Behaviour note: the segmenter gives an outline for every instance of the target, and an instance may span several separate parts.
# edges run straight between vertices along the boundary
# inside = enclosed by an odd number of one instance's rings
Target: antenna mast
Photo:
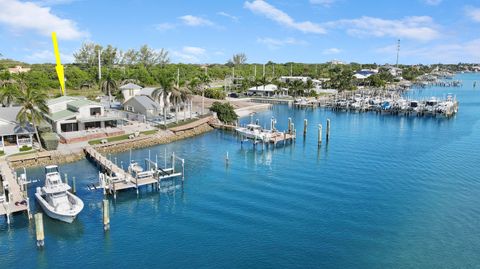
[[[398,39],[397,47],[397,51],[396,64],[397,69],[398,67],[399,60],[400,46],[400,39]]]

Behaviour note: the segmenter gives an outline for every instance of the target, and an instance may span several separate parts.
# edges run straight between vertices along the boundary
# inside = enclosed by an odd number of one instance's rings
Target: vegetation
[[[221,100],[225,99],[226,95],[224,90],[222,89],[224,88],[209,88],[204,91],[204,96],[208,98],[214,99]]]
[[[48,108],[46,104],[47,96],[43,91],[33,88],[24,88],[23,84],[19,84],[22,85],[22,90],[20,91],[16,101],[21,108],[17,116],[17,119],[23,127],[29,124],[32,124],[34,129],[37,140],[41,146],[39,134],[37,129],[37,125],[43,121],[43,114],[48,114]]]
[[[238,119],[238,115],[235,113],[234,108],[230,103],[223,103],[215,101],[212,105],[210,109],[211,111],[216,113],[219,120],[225,123],[233,123]]]
[[[0,156],[1,156],[5,155],[4,151],[0,151]]]
[[[32,150],[32,147],[31,147],[24,145],[21,147],[20,147],[19,151],[22,152],[28,151]]]
[[[41,141],[43,146],[46,150],[56,150],[58,146],[59,142],[59,138],[58,137],[55,133],[51,132],[44,132],[40,134]]]
[[[132,135],[131,132],[130,134],[126,134],[118,136],[110,137],[99,139],[92,140],[88,141],[88,144],[93,145],[101,144],[103,140],[107,140],[107,142],[113,142],[125,140],[129,139],[130,135]],[[140,132],[140,134],[145,135],[152,135],[156,133],[158,131],[156,130],[152,130],[148,131]]]

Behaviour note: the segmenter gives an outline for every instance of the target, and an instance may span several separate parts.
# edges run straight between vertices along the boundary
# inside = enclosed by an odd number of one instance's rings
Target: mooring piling
[[[305,137],[307,133],[308,120],[306,119],[304,119],[304,123],[303,134]]]
[[[288,119],[288,133],[291,134],[292,134],[292,120],[290,116]]]
[[[109,208],[109,201],[108,199],[104,199],[103,202],[103,227],[104,231],[108,231],[110,229],[110,225]]]
[[[73,177],[72,178],[72,191],[75,195],[76,191],[76,180],[75,176]]]
[[[35,219],[35,227],[36,233],[37,247],[41,248],[42,247],[44,246],[44,238],[45,240],[44,234],[43,217],[42,213],[36,213],[34,217]]]
[[[322,142],[322,126],[320,123],[318,126],[318,146],[321,146]]]
[[[330,127],[331,129],[330,119],[327,119],[326,135],[326,139],[327,143],[329,142],[330,134]]]

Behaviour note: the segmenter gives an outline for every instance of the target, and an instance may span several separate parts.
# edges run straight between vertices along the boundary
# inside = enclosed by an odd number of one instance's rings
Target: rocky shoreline
[[[136,149],[145,148],[161,144],[166,144],[192,137],[211,131],[214,129],[209,123],[204,123],[187,130],[175,132],[168,131],[151,135],[141,136],[134,139],[114,142],[98,145],[95,146],[98,151],[104,154],[109,153],[118,153]],[[54,164],[64,164],[79,161],[85,158],[85,154],[83,149],[75,152],[69,151],[67,152],[54,151],[38,153],[24,155],[13,158],[6,158],[12,168],[16,169],[21,168],[25,168],[43,166]]]

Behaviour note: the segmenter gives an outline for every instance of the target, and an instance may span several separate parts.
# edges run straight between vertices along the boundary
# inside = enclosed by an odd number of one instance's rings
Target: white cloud
[[[51,63],[55,62],[55,57],[52,50],[43,50],[39,51],[36,51],[31,54],[26,56],[26,59],[30,61],[30,62],[43,63]],[[72,54],[66,54],[60,53],[60,56],[62,63],[72,63],[74,62],[74,58]]]
[[[424,3],[428,5],[434,6],[438,5],[443,1],[441,0],[423,0]]]
[[[336,0],[310,0],[310,3],[313,4],[321,5],[327,7],[329,7],[336,2],[338,1]]]
[[[261,43],[266,45],[271,49],[275,49],[288,45],[305,45],[309,44],[307,42],[302,40],[298,40],[294,38],[278,39],[276,39],[267,37],[265,38],[258,38],[256,42]]]
[[[367,36],[403,38],[426,42],[426,41],[430,41],[440,37],[437,27],[434,23],[432,18],[428,16],[420,16],[408,17],[398,20],[390,20],[365,16],[357,19],[347,19],[329,22],[324,25],[334,28],[345,28],[350,35],[363,37]]]
[[[201,17],[190,15],[186,15],[179,17],[180,21],[181,19],[183,23],[189,26],[214,26],[214,23],[208,20]]]
[[[269,19],[274,21],[284,26],[294,29],[298,30],[304,33],[309,33],[322,34],[326,33],[325,29],[320,25],[309,21],[299,22],[296,21],[286,13],[282,11],[271,5],[265,1],[261,0],[255,0],[251,2],[245,2],[244,7],[257,14],[263,15]]]
[[[447,63],[470,62],[476,62],[480,61],[480,50],[478,49],[480,46],[480,38],[463,43],[444,43],[436,45],[431,45],[423,47],[413,47],[409,48],[405,47],[400,50],[400,58],[404,58],[415,59],[416,63]],[[375,52],[382,54],[395,55],[396,53],[396,45],[392,45],[385,47],[376,49]]]
[[[467,6],[465,9],[466,15],[472,20],[476,22],[480,22],[480,8],[473,7],[471,6]]]
[[[175,28],[176,26],[175,24],[169,23],[161,23],[156,25],[155,24],[155,29],[159,31],[167,31]]]
[[[201,55],[205,54],[206,50],[204,48],[188,46],[184,46],[186,47],[183,47],[183,52],[193,55]]]
[[[322,53],[326,55],[328,55],[339,54],[341,51],[341,49],[335,48],[329,48],[322,51]]]
[[[205,59],[206,55],[206,49],[198,47],[188,46],[184,46],[180,51],[174,50],[172,51],[172,55],[176,58],[178,62],[189,63],[198,63],[203,59]]]
[[[221,11],[217,13],[219,15],[230,19],[235,22],[238,22],[239,18],[236,16],[230,14],[223,11]]]
[[[57,32],[58,38],[71,40],[86,37],[88,33],[79,30],[75,22],[71,20],[61,18],[53,14],[49,7],[43,7],[37,4],[30,2],[21,2],[17,0],[0,0],[0,24],[8,25],[13,31],[32,30],[42,35],[50,36],[53,31]]]
[[[78,0],[40,0],[38,1],[34,1],[34,3],[38,3],[39,5],[46,6],[58,5],[69,4],[74,2]]]

